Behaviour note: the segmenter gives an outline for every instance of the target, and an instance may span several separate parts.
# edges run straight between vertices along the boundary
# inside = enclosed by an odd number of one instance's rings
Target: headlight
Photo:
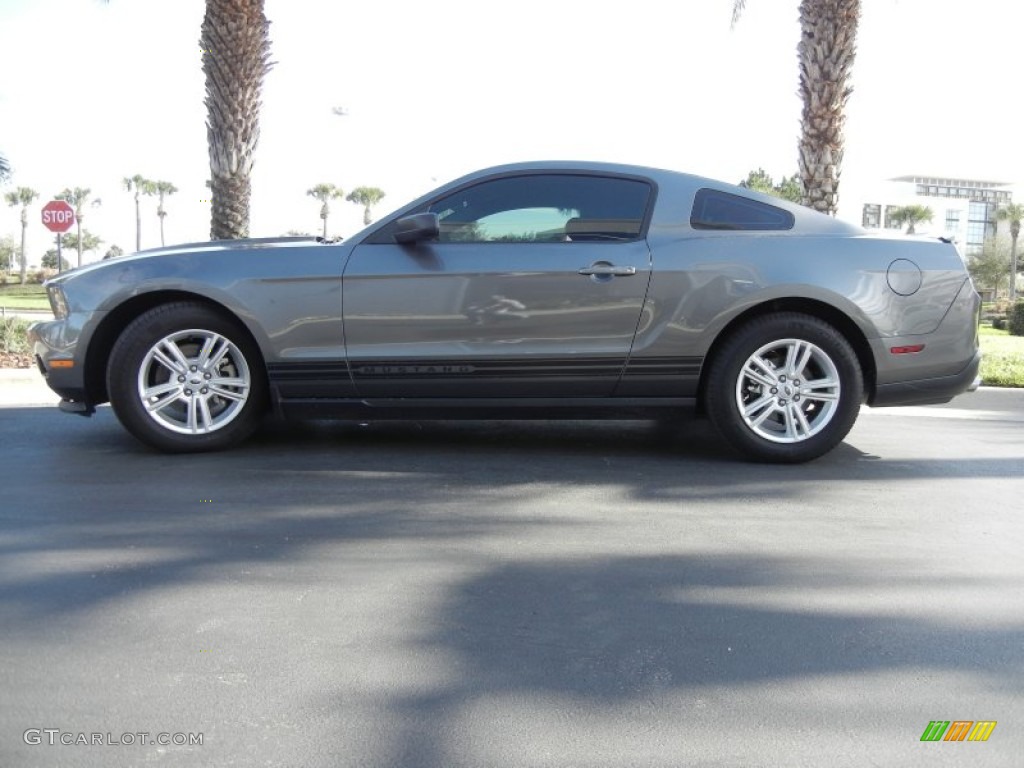
[[[48,296],[52,311],[56,319],[63,319],[68,316],[69,312],[67,301],[60,284],[51,284],[47,286]]]

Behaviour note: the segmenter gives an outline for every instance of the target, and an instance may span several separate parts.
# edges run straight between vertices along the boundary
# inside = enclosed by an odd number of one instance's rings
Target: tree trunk
[[[211,240],[248,237],[249,227],[250,175],[253,163],[253,154],[259,139],[260,96],[264,77],[272,66],[269,60],[269,23],[265,17],[263,0],[207,0],[200,41],[203,52],[203,68],[206,78],[206,94],[208,140],[211,172]]]
[[[141,251],[141,224],[140,201],[138,188],[136,187],[135,199],[136,213],[136,252]]]
[[[82,231],[81,222],[82,216],[79,211],[76,216],[77,249],[77,267],[82,267],[82,247],[83,243],[82,238]]]
[[[856,51],[856,36],[860,13],[860,0],[802,0],[800,6],[801,40],[798,47],[800,66],[800,93],[803,103],[798,163],[804,190],[804,204],[817,210],[834,215],[838,206],[838,190],[844,146],[845,105],[852,91],[849,78]]]
[[[20,267],[20,282],[23,286],[27,281],[27,268],[26,245],[26,237],[28,221],[27,220],[27,209],[23,206],[21,214],[21,228]]]
[[[1017,261],[1017,241],[1019,232],[1019,228],[1017,232],[1011,231],[1011,266],[1009,292],[1009,298],[1012,303],[1016,300]]]

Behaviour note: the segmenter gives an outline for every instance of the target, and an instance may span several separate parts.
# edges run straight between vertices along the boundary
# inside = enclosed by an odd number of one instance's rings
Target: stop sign
[[[66,201],[60,200],[53,200],[44,205],[42,209],[42,222],[51,232],[62,233],[67,231],[75,224],[75,216],[74,209]]]

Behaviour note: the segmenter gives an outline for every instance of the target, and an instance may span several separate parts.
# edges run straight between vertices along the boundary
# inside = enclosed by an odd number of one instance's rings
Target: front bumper
[[[28,328],[28,340],[32,348],[36,364],[48,386],[66,402],[80,405],[72,408],[72,412],[83,412],[88,409],[90,413],[93,404],[88,402],[85,380],[85,369],[84,362],[77,353],[79,336],[76,328],[69,318],[57,320],[38,322]],[[61,410],[68,410],[62,401]]]

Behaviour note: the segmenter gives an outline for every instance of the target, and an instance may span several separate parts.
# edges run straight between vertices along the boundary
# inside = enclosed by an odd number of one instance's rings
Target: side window
[[[638,180],[583,175],[535,174],[490,180],[459,191],[432,204],[428,210],[438,214],[440,222],[440,242],[580,242],[633,240],[639,238],[651,195],[651,186]]]
[[[691,226],[697,229],[730,230],[788,230],[794,226],[794,216],[786,210],[741,196],[715,190],[704,188],[697,191],[690,219]]]

